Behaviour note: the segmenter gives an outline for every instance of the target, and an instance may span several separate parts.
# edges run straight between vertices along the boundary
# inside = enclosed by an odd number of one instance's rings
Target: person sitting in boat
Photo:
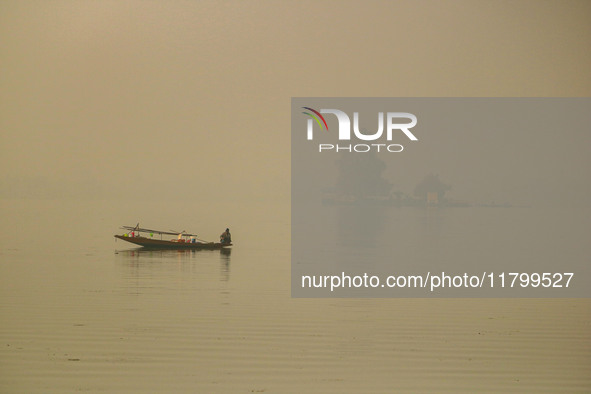
[[[231,243],[231,235],[228,227],[220,236],[220,242],[223,244],[227,244]]]

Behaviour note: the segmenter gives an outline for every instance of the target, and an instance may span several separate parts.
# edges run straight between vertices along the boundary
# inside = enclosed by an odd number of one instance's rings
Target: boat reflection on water
[[[169,248],[159,249],[142,247],[140,248],[121,250],[116,250],[115,254],[125,267],[130,270],[132,276],[144,276],[148,275],[152,276],[157,272],[162,272],[162,275],[169,275],[173,273],[182,273],[185,279],[193,277],[198,281],[207,277],[211,280],[218,276],[218,281],[228,281],[230,276],[231,249],[210,250],[171,249]],[[216,265],[213,264],[219,264],[219,273],[215,273],[210,270]]]
[[[181,257],[185,258],[190,257],[208,255],[214,255],[218,254],[226,256],[230,256],[231,249],[213,250],[199,250],[179,249],[161,248],[163,249],[153,248],[147,248],[141,247],[139,248],[120,250],[116,250],[114,254],[119,254],[130,257],[167,257],[165,258],[174,257]]]
[[[230,248],[224,248],[219,251],[220,259],[220,268],[221,280],[228,281],[230,277],[230,271],[231,253],[232,249]]]

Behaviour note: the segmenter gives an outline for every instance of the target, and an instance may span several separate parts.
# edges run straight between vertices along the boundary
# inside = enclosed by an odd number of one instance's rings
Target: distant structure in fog
[[[338,174],[335,186],[325,190],[322,200],[324,204],[351,205],[380,205],[403,206],[471,206],[467,202],[452,200],[445,197],[445,193],[451,189],[451,185],[442,182],[437,174],[427,174],[416,186],[412,196],[400,191],[391,192],[392,184],[382,176],[387,165],[373,152],[362,154],[343,155],[336,163],[338,167]]]
[[[428,204],[438,204],[441,202],[445,201],[445,193],[451,189],[451,186],[440,181],[439,176],[435,174],[428,174],[422,181],[418,183],[414,190],[414,196],[427,203]]]

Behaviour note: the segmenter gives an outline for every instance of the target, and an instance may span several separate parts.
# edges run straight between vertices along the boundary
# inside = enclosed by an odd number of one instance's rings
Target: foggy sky
[[[526,1],[376,2],[174,1],[28,2],[4,1],[0,3],[0,195],[19,198],[56,196],[93,197],[155,196],[169,199],[290,200],[290,97],[295,96],[415,96],[488,96],[579,97],[591,94],[591,22],[591,3],[583,1]],[[478,168],[454,174],[438,173],[455,185],[476,175]],[[589,159],[582,159],[582,165],[588,169]],[[423,174],[438,170],[425,167]],[[589,145],[588,135],[580,143]]]

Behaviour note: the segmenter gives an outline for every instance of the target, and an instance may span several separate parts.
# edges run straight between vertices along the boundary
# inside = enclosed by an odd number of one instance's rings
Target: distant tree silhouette
[[[379,195],[382,196],[388,195],[392,185],[381,176],[386,167],[385,163],[377,157],[376,152],[368,152],[360,154],[344,154],[337,162],[339,172],[335,187],[337,193],[359,196]]]

